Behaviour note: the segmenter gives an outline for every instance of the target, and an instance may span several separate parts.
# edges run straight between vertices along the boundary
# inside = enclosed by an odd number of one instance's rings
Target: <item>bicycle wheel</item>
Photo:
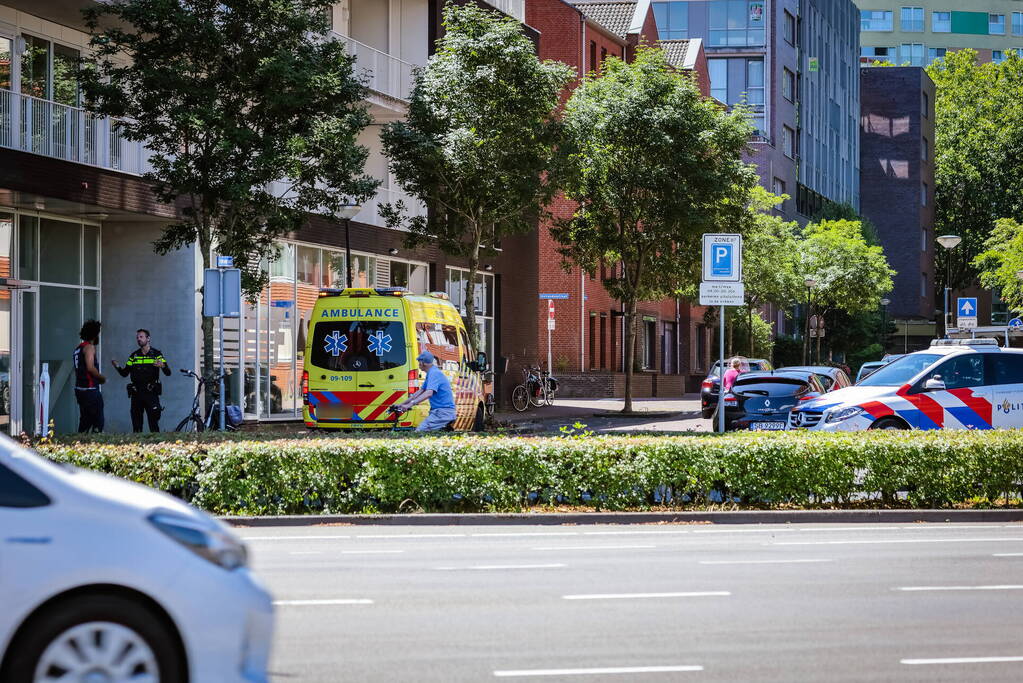
[[[544,385],[544,394],[545,404],[549,406],[553,405],[556,388],[556,382],[550,378],[545,378]]]
[[[528,386],[528,393],[531,404],[538,408],[544,405],[544,391],[541,383],[535,380],[531,380]]]
[[[518,385],[513,389],[512,396],[512,404],[514,409],[519,412],[524,412],[529,406],[530,400],[528,392],[524,385]]]
[[[177,432],[198,432],[203,431],[203,425],[201,420],[194,415],[190,415],[183,419],[177,426],[174,431]]]

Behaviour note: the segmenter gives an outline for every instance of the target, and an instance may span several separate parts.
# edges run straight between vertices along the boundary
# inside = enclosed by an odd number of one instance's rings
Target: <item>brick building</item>
[[[536,233],[505,240],[502,269],[507,273],[502,293],[502,314],[507,323],[502,332],[502,353],[510,359],[510,372],[517,373],[520,367],[539,361],[545,363],[547,352],[547,301],[554,301],[557,328],[551,334],[552,364],[566,396],[620,396],[624,390],[624,326],[621,303],[611,298],[601,286],[601,273],[591,277],[577,268],[565,269],[547,225],[540,225]],[[527,0],[525,23],[540,32],[539,57],[560,60],[575,68],[580,77],[596,70],[607,55],[632,60],[639,45],[657,42],[657,31],[649,0],[634,2],[568,2],[564,0]],[[642,370],[634,376],[635,396],[677,396],[697,386],[708,363],[709,333],[702,323],[703,309],[675,299],[640,303],[637,357]],[[710,93],[702,44],[698,41],[673,41],[665,47],[672,64],[694,73],[705,95]],[[559,197],[550,208],[556,216],[571,216],[575,204]]]
[[[897,271],[888,309],[889,318],[898,321],[893,348],[900,350],[915,345],[924,345],[935,335],[934,310],[942,301],[935,301],[935,250],[940,249],[933,234],[934,216],[934,83],[921,67],[890,67],[860,69],[861,115],[860,148],[861,162],[861,213],[876,226],[889,264]]]

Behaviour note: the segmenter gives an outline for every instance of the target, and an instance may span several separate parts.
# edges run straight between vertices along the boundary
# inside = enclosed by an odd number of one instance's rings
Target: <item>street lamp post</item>
[[[336,215],[344,221],[345,229],[346,288],[351,288],[353,279],[352,261],[350,245],[350,225],[351,219],[361,211],[362,207],[358,204],[345,204]]]
[[[944,293],[944,322],[945,336],[948,336],[947,330],[950,326],[951,289],[950,284],[950,251],[960,244],[962,237],[955,235],[943,235],[938,237],[936,241],[945,249],[946,271],[946,275]]]
[[[806,333],[804,337],[803,360],[805,364],[809,364],[808,354],[809,350],[810,325],[811,307],[811,297],[810,299],[811,290],[816,284],[816,279],[807,276],[804,281],[807,290],[805,318],[806,316]]]
[[[882,298],[880,302],[883,308],[883,319],[881,340],[884,354],[887,350],[887,308],[891,301],[887,298]]]

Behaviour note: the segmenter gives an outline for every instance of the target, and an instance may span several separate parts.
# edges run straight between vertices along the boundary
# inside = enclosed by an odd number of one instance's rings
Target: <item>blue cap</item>
[[[417,356],[416,361],[427,364],[435,364],[435,358],[433,354],[429,352],[423,352]]]

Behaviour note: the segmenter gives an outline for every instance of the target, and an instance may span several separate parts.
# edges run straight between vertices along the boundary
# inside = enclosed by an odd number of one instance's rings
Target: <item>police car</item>
[[[876,370],[856,385],[832,392],[798,406],[790,415],[789,428],[829,431],[856,431],[870,429],[982,429],[1023,427],[1023,349],[999,348],[995,339],[943,339],[932,341],[929,349],[908,354]]]

